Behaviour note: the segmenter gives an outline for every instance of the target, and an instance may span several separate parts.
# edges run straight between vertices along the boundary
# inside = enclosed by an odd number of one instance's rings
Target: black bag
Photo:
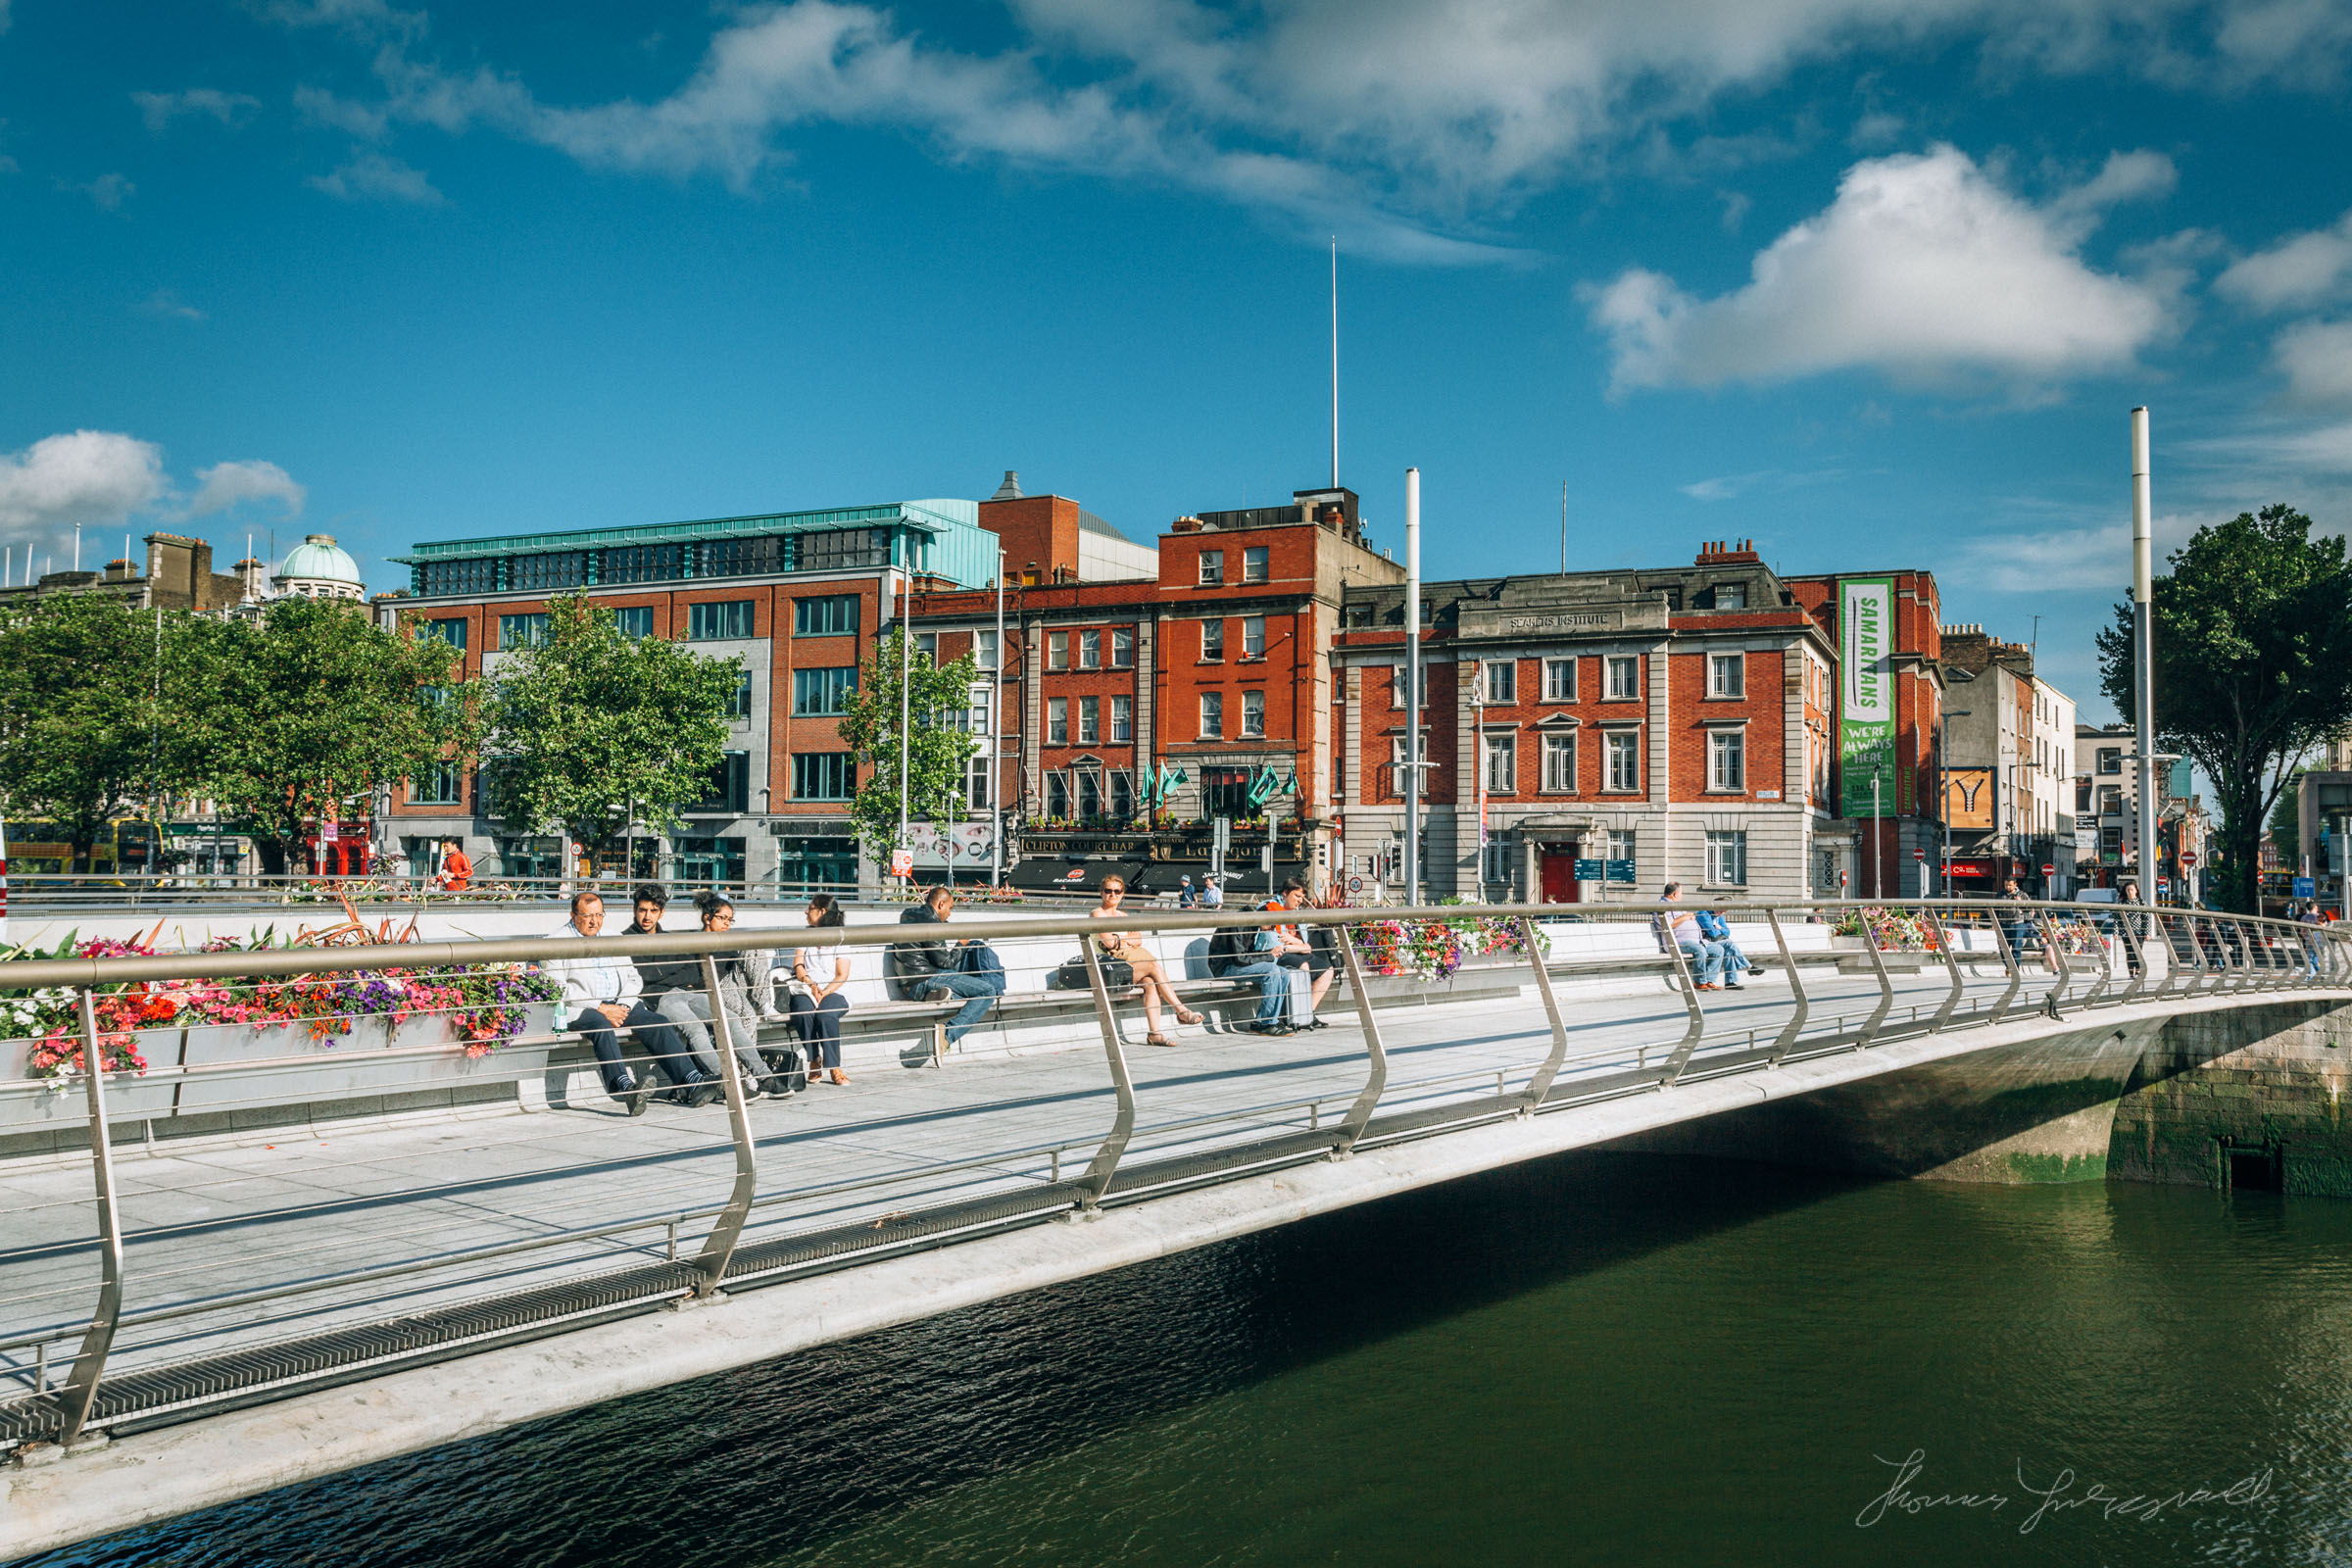
[[[1092,990],[1084,955],[1064,961],[1055,972],[1060,989],[1081,991]],[[1124,960],[1103,957],[1100,962],[1106,989],[1115,989],[1132,985],[1134,978],[1133,966]]]
[[[788,1044],[780,1047],[761,1048],[760,1056],[768,1063],[772,1075],[782,1076],[787,1091],[797,1093],[807,1090],[808,1080],[808,1060],[798,1045]]]

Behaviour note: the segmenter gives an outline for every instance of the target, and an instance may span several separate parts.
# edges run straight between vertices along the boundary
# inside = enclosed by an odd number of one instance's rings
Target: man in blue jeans
[[[1210,975],[1239,982],[1256,981],[1261,1001],[1248,1029],[1262,1034],[1286,1034],[1294,1031],[1281,1018],[1291,989],[1289,972],[1277,961],[1273,932],[1249,928],[1222,929],[1211,939],[1207,958]]]
[[[1753,963],[1732,938],[1727,923],[1718,911],[1711,909],[1700,909],[1694,912],[1699,934],[1719,949],[1722,974],[1729,989],[1744,989],[1740,974],[1755,970]]]
[[[1660,917],[1668,940],[1685,955],[1690,965],[1694,989],[1702,991],[1723,989],[1720,979],[1725,958],[1721,947],[1704,936],[1694,915],[1687,910],[1671,910]],[[1661,894],[1661,901],[1670,905],[1680,899],[1679,882],[1665,884]]]
[[[894,945],[888,950],[907,998],[936,1003],[963,998],[963,1004],[946,1025],[946,1043],[954,1046],[979,1022],[993,1006],[1004,983],[1002,971],[989,975],[963,972],[964,948],[979,945],[978,939],[958,945],[940,937]],[[947,924],[954,903],[952,889],[944,885],[932,888],[923,902],[903,912],[900,923],[911,925]]]

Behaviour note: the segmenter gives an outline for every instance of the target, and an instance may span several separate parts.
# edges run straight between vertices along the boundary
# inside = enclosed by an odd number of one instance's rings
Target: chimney
[[[1005,470],[1003,482],[990,499],[994,501],[1019,500],[1024,495],[1019,484],[1016,470]]]
[[[1760,564],[1760,557],[1753,547],[1752,539],[1743,539],[1735,543],[1728,541],[1714,541],[1703,544],[1695,560],[1695,564],[1702,565]]]
[[[1170,532],[1180,534],[1200,532],[1204,528],[1201,519],[1196,515],[1186,515],[1175,518],[1170,527]]]

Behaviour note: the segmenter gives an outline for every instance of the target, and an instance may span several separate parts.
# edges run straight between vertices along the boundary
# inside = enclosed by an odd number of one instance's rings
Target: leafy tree
[[[2300,796],[2302,776],[2311,769],[2298,765],[2293,770],[2287,784],[2278,794],[2269,818],[2269,836],[2277,848],[2282,866],[2292,869],[2298,866],[2302,850],[2300,843]]]
[[[184,733],[200,742],[204,762],[201,786],[225,812],[248,818],[267,874],[283,874],[310,822],[339,817],[347,807],[473,745],[478,735],[477,704],[456,683],[463,659],[446,644],[377,627],[363,607],[342,601],[290,598],[275,602],[259,620],[190,620],[199,648],[179,673],[186,690],[175,702]]]
[[[2312,519],[2288,507],[2275,505],[2200,530],[2169,560],[2171,573],[2154,579],[2152,600],[2155,721],[2160,746],[2191,757],[2214,783],[2222,817],[2215,892],[2228,906],[2249,912],[2256,906],[2259,845],[2266,818],[2303,756],[2352,718],[2352,581],[2342,538],[2312,538]],[[2104,691],[2123,712],[2132,712],[2136,687],[2132,643],[2132,606],[2118,605],[2115,624],[2097,634]]]
[[[859,689],[848,696],[839,728],[843,739],[870,764],[871,772],[852,803],[851,813],[857,832],[876,858],[885,858],[899,839],[901,752],[909,757],[907,807],[909,819],[947,821],[963,811],[965,763],[981,749],[975,737],[947,719],[960,718],[970,708],[970,689],[979,672],[971,656],[940,668],[900,630],[882,642],[861,675]],[[902,747],[901,713],[903,682],[908,718]]]
[[[158,701],[159,676],[167,664],[176,672],[186,651],[186,616],[135,612],[117,598],[77,594],[35,600],[13,611],[0,628],[0,790],[11,812],[58,822],[72,848],[74,870],[89,869],[92,847],[113,822],[183,785],[185,753],[177,726],[166,728]]]
[[[626,828],[629,808],[659,831],[678,825],[679,808],[705,799],[722,758],[742,662],[702,657],[658,637],[633,639],[619,630],[612,612],[574,594],[550,601],[545,634],[502,658],[488,710],[491,756],[486,762],[487,813],[528,833],[560,831],[596,850]]]

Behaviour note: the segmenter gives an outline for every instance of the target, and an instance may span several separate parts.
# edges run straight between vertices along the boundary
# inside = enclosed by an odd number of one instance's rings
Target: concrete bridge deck
[[[1659,1068],[1690,1037],[1689,998],[1656,978],[1558,973],[1552,982],[1568,1050],[1540,1106],[1523,1102],[1558,1040],[1528,964],[1516,984],[1453,1005],[1399,1001],[1375,1009],[1385,1082],[1345,1161],[1332,1163],[1332,1129],[1362,1103],[1375,1054],[1344,985],[1324,1006],[1328,1028],[1274,1039],[1223,1029],[1179,1031],[1176,1050],[1148,1049],[1126,1006],[1134,1122],[1108,1189],[1090,1194],[1081,1178],[1116,1126],[1119,1102],[1092,1017],[1049,1050],[948,1059],[942,1068],[860,1065],[854,1084],[745,1104],[757,1189],[717,1297],[697,1298],[693,1262],[710,1243],[741,1171],[727,1107],[658,1107],[635,1120],[594,1094],[559,1107],[400,1117],[121,1147],[115,1161],[122,1242],[123,1311],[91,1422],[105,1446],[67,1453],[36,1443],[0,1470],[0,1554],[26,1550],[928,1313],[1208,1242],[1468,1172],[1965,1057],[2044,1050],[2121,1080],[2146,1035],[2184,1012],[2352,1004],[2352,990],[2216,991],[2122,1003],[2116,974],[2096,1006],[2080,1007],[2092,979],[2074,976],[2064,1017],[2039,1010],[2057,980],[1971,954],[1958,994],[1940,961],[1860,973],[1851,955],[1804,955],[1805,1027],[1786,1038],[1797,1005],[1784,965],[1743,991],[1705,995],[1703,1032],[1670,1088]],[[41,1352],[80,1330],[100,1282],[86,1153],[0,1161],[0,1421],[28,1419],[65,1370]]]

